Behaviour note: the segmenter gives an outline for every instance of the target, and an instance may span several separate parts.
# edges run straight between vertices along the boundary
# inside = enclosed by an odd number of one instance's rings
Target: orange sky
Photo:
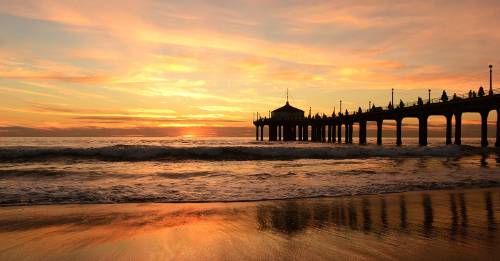
[[[283,104],[287,87],[293,105],[306,110],[311,106],[313,111],[330,113],[342,98],[344,108],[355,110],[358,106],[367,107],[369,101],[378,105],[388,105],[391,87],[396,89],[395,100],[414,101],[419,96],[426,97],[429,87],[436,98],[444,88],[451,95],[488,85],[488,64],[495,65],[494,79],[500,79],[500,3],[496,1],[367,1],[189,1],[45,1],[1,0],[0,9],[0,127],[55,128],[111,128],[115,129],[177,127],[251,127],[252,113],[259,110],[262,115]],[[478,118],[469,114],[468,121],[475,122]],[[489,118],[492,122],[496,118],[492,113]]]

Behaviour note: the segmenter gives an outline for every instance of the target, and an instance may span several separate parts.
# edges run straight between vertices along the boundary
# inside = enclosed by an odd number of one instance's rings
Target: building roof
[[[287,101],[285,105],[279,108],[272,111],[273,112],[291,112],[304,113],[304,111],[294,107],[289,104],[288,101]]]

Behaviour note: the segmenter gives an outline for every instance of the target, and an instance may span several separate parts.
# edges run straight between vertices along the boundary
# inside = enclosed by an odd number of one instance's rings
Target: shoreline
[[[474,186],[450,188],[425,189],[421,190],[417,189],[413,190],[397,191],[393,192],[371,193],[353,194],[331,195],[307,196],[301,197],[279,198],[247,199],[249,200],[203,200],[181,201],[142,201],[120,202],[85,203],[87,202],[75,203],[31,204],[0,204],[0,209],[5,208],[47,206],[80,206],[103,205],[111,205],[144,204],[215,204],[219,203],[223,204],[238,203],[254,203],[282,201],[297,200],[332,199],[348,197],[380,196],[396,194],[413,193],[417,192],[418,193],[442,191],[480,190],[485,189],[500,189],[500,183],[497,183],[490,186],[486,185]]]

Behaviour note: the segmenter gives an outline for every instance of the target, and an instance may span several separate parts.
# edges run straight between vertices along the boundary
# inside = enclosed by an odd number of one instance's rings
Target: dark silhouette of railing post
[[[496,133],[496,141],[495,145],[496,147],[500,147],[500,108],[497,108],[497,116]]]
[[[353,123],[351,123],[353,122],[349,123],[349,137],[348,142],[351,143],[353,142]]]
[[[426,115],[422,115],[418,118],[419,120],[419,145],[420,145],[424,146],[428,144],[427,141],[427,120],[428,116]]]
[[[359,125],[359,144],[366,144],[366,130],[367,122],[364,120],[360,120]]]
[[[457,145],[461,145],[461,124],[462,112],[455,112],[455,139],[454,143]]]
[[[311,125],[311,141],[314,142],[316,141],[316,129],[314,121]]]
[[[377,145],[381,145],[382,143],[382,126],[383,120],[377,120]]]
[[[315,140],[316,142],[321,141],[320,125],[319,127],[318,123],[316,123],[315,130]]]
[[[330,144],[331,140],[331,135],[332,137],[331,132],[331,124],[328,124],[328,131],[327,129],[328,133],[328,141]]]
[[[317,142],[321,142],[321,126],[319,122],[316,127],[316,140]]]
[[[487,120],[489,112],[488,110],[487,110],[480,112],[481,116],[481,145],[482,147],[486,147],[488,146],[487,127]]]
[[[258,142],[259,138],[259,125],[256,125],[256,139]]]
[[[298,140],[301,141],[302,141],[302,132],[303,134],[302,129],[302,125],[299,124],[297,127],[298,129],[298,134],[297,132],[298,136]]]
[[[314,139],[316,142],[320,140],[319,127],[316,122],[316,125],[314,127]]]
[[[347,143],[349,142],[349,126],[347,122],[345,124],[345,136],[344,140],[346,144]]]
[[[290,126],[290,140],[292,141],[296,141],[296,125],[294,124]]]
[[[260,140],[263,141],[264,131],[264,125],[261,125],[260,136]]]
[[[452,131],[452,114],[447,114],[445,115],[446,119],[446,143],[447,145],[452,143],[452,137],[451,139]]]
[[[282,125],[280,125],[282,124],[278,125],[278,135],[279,141],[282,141]]]
[[[268,141],[272,141],[273,139],[273,125],[271,124],[269,124],[268,133]]]
[[[287,141],[288,137],[288,126],[286,123],[282,125],[282,139],[283,141]]]
[[[305,126],[304,124],[303,131],[303,141],[308,141],[309,139],[308,135],[309,129],[309,127],[307,123]]]
[[[318,127],[318,142],[322,142],[323,140],[324,133],[323,132],[323,125],[320,123]]]
[[[341,143],[342,139],[342,123],[343,122],[339,121],[338,128],[338,143]]]
[[[335,123],[332,123],[332,133],[331,131],[332,138],[332,142],[335,143],[336,141],[336,127]]]
[[[492,77],[492,65],[489,65],[489,77],[490,75],[489,80],[489,95],[493,95]]]
[[[318,123],[318,125],[316,129],[316,139],[318,142],[322,142],[322,124],[320,123]]]
[[[268,141],[272,141],[272,126],[273,125],[269,124],[268,129]]]
[[[396,143],[399,147],[400,146],[402,145],[402,118],[398,118],[399,119],[396,119]]]
[[[318,142],[322,142],[323,140],[323,134],[324,136],[323,129],[323,124],[320,123],[317,130],[318,134]]]
[[[275,125],[273,124],[269,124],[269,136],[268,134],[269,141],[273,141],[277,140],[275,138]]]

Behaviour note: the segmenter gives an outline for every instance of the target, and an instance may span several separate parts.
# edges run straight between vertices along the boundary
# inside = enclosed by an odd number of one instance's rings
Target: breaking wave
[[[451,145],[434,147],[405,146],[401,147],[373,146],[360,146],[356,145],[344,146],[313,146],[309,147],[269,146],[204,146],[184,147],[162,146],[128,145],[116,145],[104,147],[90,148],[34,147],[8,147],[0,148],[0,162],[22,162],[73,159],[91,159],[105,161],[151,161],[174,160],[205,160],[209,161],[232,160],[281,160],[304,159],[336,159],[378,157],[423,157],[427,156],[440,157],[454,157],[494,153],[498,153],[498,149]]]

